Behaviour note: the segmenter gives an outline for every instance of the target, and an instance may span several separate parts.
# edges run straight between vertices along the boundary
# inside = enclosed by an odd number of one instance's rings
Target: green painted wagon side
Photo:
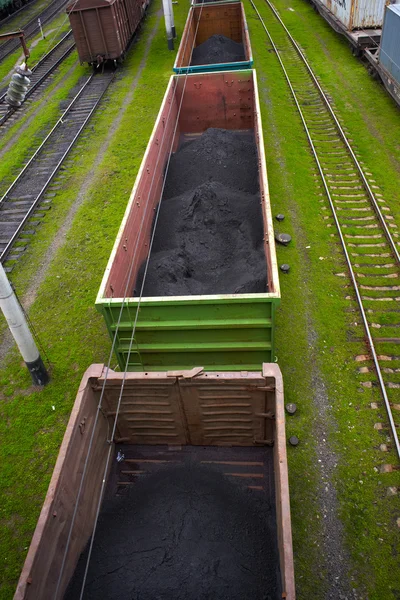
[[[176,298],[146,298],[141,301],[139,315],[129,361],[129,370],[139,371],[144,370],[152,371],[156,370],[191,369],[194,365],[201,364],[207,370],[253,370],[265,361],[275,362],[275,313],[280,298],[271,298],[269,294],[256,295],[224,296],[199,296]],[[130,298],[123,303],[120,299],[99,301],[97,306],[104,317],[112,340],[117,329],[115,348],[120,368],[125,370],[138,303],[138,299]]]
[[[111,339],[115,339],[115,350],[120,368],[132,371],[160,371],[191,368],[200,365],[209,371],[257,371],[262,363],[275,361],[275,332],[276,309],[280,300],[280,292],[270,205],[256,75],[254,70],[235,71],[172,76],[138,174],[96,301],[96,307],[103,314]],[[266,293],[218,295],[146,297],[140,300],[132,294],[140,266],[147,257],[154,211],[160,199],[165,166],[170,152],[178,148],[183,136],[200,134],[211,126],[236,130],[254,130],[258,153],[260,198],[264,228],[264,247],[267,271],[267,289]]]

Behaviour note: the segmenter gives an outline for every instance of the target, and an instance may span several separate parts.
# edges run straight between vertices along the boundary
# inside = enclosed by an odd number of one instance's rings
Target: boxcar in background
[[[400,5],[398,4],[387,6],[385,16],[384,24],[379,53],[379,63],[386,71],[389,77],[393,79],[398,89],[400,86]],[[400,97],[400,92],[398,92],[398,100]]]
[[[103,62],[108,60],[119,61],[123,59],[128,45],[139,25],[150,0],[77,0],[77,2],[69,4],[67,9],[81,64],[85,62],[90,64]]]

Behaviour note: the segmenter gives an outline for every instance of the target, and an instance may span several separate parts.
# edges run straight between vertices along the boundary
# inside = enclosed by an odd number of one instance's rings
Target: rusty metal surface
[[[75,535],[69,551],[57,599],[61,598],[75,567],[77,561],[92,531],[96,509],[93,498],[98,496],[101,484],[98,469],[99,465],[104,466],[108,445],[106,441],[107,431],[107,420],[101,415],[96,425],[97,398],[90,384],[98,379],[103,369],[103,365],[91,365],[84,376],[73,407],[46,496],[13,600],[40,600],[54,599],[59,571],[71,521],[75,499],[85,458],[87,454],[91,429],[96,426],[89,467],[88,476],[85,481],[79,513],[76,520],[76,530],[80,535]]]
[[[123,400],[134,405],[134,409],[125,406],[122,410],[135,410],[136,423],[144,423],[143,418],[154,418],[154,408],[148,403],[152,400],[158,403],[167,395],[171,399],[170,389],[188,396],[193,391],[192,405],[197,405],[185,424],[185,418],[171,411],[172,418],[183,423],[186,435],[192,435],[190,428],[197,427],[201,439],[205,439],[204,426],[213,420],[218,428],[227,419],[227,426],[232,428],[231,445],[241,444],[241,434],[235,429],[237,420],[249,417],[243,411],[249,411],[261,422],[267,421],[274,440],[274,448],[254,448],[254,440],[245,448],[231,448],[227,450],[216,447],[207,449],[207,457],[199,458],[217,466],[242,485],[247,485],[266,493],[266,484],[271,492],[275,486],[279,555],[284,599],[294,600],[294,580],[286,451],[284,406],[282,378],[277,364],[264,364],[261,372],[221,373],[205,373],[197,370],[194,378],[184,372],[170,378],[166,372],[154,373],[127,373]],[[106,370],[103,365],[92,365],[84,375],[78,392],[47,494],[16,592],[15,600],[34,598],[54,598],[55,585],[60,573],[61,561],[81,479],[82,465],[88,451],[88,442],[96,425],[93,452],[90,456],[90,468],[87,473],[76,522],[61,584],[59,599],[74,569],[80,554],[90,535],[94,522],[94,512],[104,471],[105,455],[109,449],[110,423],[114,417],[110,403],[120,388],[123,374],[108,370],[106,384],[109,395],[103,405],[98,405]],[[141,471],[149,469],[153,461],[161,460],[162,445],[150,446],[144,455],[140,445],[130,445],[135,458],[126,470],[136,473],[123,473],[128,484]],[[271,466],[266,477],[261,465],[272,452],[274,456],[273,482]],[[179,446],[167,441],[168,452],[185,453]],[[162,435],[158,438],[152,438],[153,444],[161,444]],[[96,410],[100,412],[98,420],[94,419]],[[188,449],[189,454],[202,452]],[[262,415],[256,415],[261,408]]]
[[[223,69],[232,68],[250,68],[253,62],[250,41],[243,4],[239,2],[230,2],[225,4],[208,4],[203,7],[193,5],[189,12],[174,66],[174,71],[178,73],[186,73],[190,62],[193,49],[207,40],[213,35],[218,34],[223,35],[238,43],[243,43],[245,60],[235,63],[224,63]],[[203,67],[192,67],[189,72],[202,70],[203,71],[210,70]],[[216,70],[215,66],[211,67]],[[217,70],[221,70],[220,66]]]
[[[123,56],[131,39],[144,15],[144,7],[149,3],[138,0],[94,0],[81,0],[76,4],[70,5],[67,10],[70,9],[69,17],[81,63],[93,63],[99,60],[117,60]]]
[[[381,27],[383,20],[385,5],[385,0],[312,0],[314,4],[326,7],[345,27],[346,29],[350,30]]]
[[[242,446],[265,445],[266,440],[272,442],[274,435],[273,419],[275,386],[271,383],[267,389],[264,378],[259,373],[234,373],[200,374],[195,377],[163,377],[161,373],[154,379],[154,374],[132,373],[127,378],[118,418],[117,437],[127,443],[211,445],[224,446]],[[112,427],[115,417],[123,374],[113,373],[112,378],[108,379],[105,394],[106,413]],[[104,383],[99,378],[99,388]]]
[[[160,198],[163,172],[171,145],[174,129],[179,107],[180,110],[173,151],[175,151],[180,135],[188,133],[200,134],[210,127],[238,130],[254,129],[259,154],[260,168],[259,172],[261,196],[265,229],[265,250],[268,273],[269,291],[279,293],[279,288],[267,176],[265,166],[265,155],[260,117],[257,83],[254,70],[196,74],[185,76],[173,76],[170,81],[131,195],[126,211],[99,293],[99,299],[108,297],[123,298],[126,282],[127,270],[138,247],[137,257],[131,273],[129,289],[133,288],[141,262],[147,255],[154,210]],[[143,226],[139,228],[144,213],[146,217]],[[149,203],[152,210],[146,210]],[[181,105],[182,90],[184,94]]]

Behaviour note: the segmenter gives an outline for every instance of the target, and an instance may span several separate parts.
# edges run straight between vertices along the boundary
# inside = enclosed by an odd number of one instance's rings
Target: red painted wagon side
[[[77,0],[77,2],[70,4],[67,9],[81,64],[87,62],[91,64],[98,63],[108,60],[118,60],[122,59],[127,48],[145,13],[149,0]]]

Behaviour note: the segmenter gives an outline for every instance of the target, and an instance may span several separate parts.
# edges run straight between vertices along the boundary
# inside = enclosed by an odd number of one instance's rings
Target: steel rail
[[[343,140],[350,154],[362,180],[364,187],[368,194],[372,203],[373,207],[377,214],[385,233],[388,242],[393,252],[398,264],[400,265],[400,254],[393,237],[390,232],[378,203],[359,162],[343,129],[324,92],[304,55],[301,50],[296,41],[290,33],[285,25],[276,9],[269,0],[265,0],[277,19],[284,29],[292,44],[302,60],[327,107]]]
[[[400,445],[391,408],[374,343],[358,285],[339,220],[338,221],[337,212],[320,161],[302,110],[295,91],[281,57],[269,31],[266,26],[264,21],[253,1],[249,0],[258,17],[268,37],[281,66],[302,121],[303,126],[320,174],[323,184],[332,212],[346,260],[361,315],[369,346],[378,378],[380,389],[383,397],[396,450],[398,456],[400,459]],[[333,112],[325,95],[322,93],[324,99],[327,104],[336,123],[337,121],[336,117]],[[305,64],[311,75],[311,70],[303,54],[300,51],[300,55]],[[312,74],[313,81],[317,86],[319,91],[321,89],[314,75]],[[339,132],[343,133],[344,139],[349,143],[345,137],[342,129],[340,126]],[[288,32],[285,26],[283,27],[293,41],[292,37]],[[270,4],[269,0],[265,0],[269,6]],[[294,42],[296,49],[298,48],[296,42]],[[276,10],[272,11],[276,14]],[[282,22],[279,16],[279,21]]]
[[[10,239],[0,256],[0,262],[4,262],[14,243],[29,219],[51,182],[53,178],[72,149],[77,139],[95,111],[99,103],[111,82],[115,78],[115,73],[109,83],[99,96],[94,105],[80,126],[69,145],[56,165],[51,172],[41,190],[37,196],[35,201],[29,209],[16,230]],[[49,133],[17,177],[0,200],[0,207],[6,200],[7,195],[12,191],[27,169],[43,148],[46,143],[51,137],[60,125],[63,124],[63,120],[74,106],[86,88],[96,75],[93,72],[81,88],[66,110]]]
[[[71,37],[72,33],[72,30],[69,30],[59,41],[56,45],[51,48],[50,51],[45,54],[31,70],[32,74],[53,54],[68,37]],[[7,89],[6,91],[0,94],[0,102],[3,101],[7,93]],[[29,88],[27,94],[28,95],[32,88]]]
[[[38,19],[41,18],[41,25],[44,25],[59,12],[60,12],[67,2],[67,0],[53,0],[53,2],[49,5],[39,14],[34,17],[27,23],[20,28],[25,31],[25,38],[27,39],[31,37],[39,31]],[[2,61],[15,51],[18,47],[18,41],[13,40],[9,40],[0,45],[0,61]]]
[[[75,47],[75,41],[66,50],[48,69],[38,80],[33,83],[26,93],[24,101],[32,95],[36,90],[47,78],[64,60],[72,51]],[[32,74],[36,72],[38,68],[42,66],[44,62],[50,58],[68,38],[72,36],[72,30],[71,30],[38,62],[32,70]],[[9,110],[0,119],[0,127],[8,120],[8,118],[24,105],[22,103],[21,107],[16,108],[10,106]],[[6,90],[0,97],[0,103],[5,102],[5,98],[7,94]]]
[[[20,13],[22,12],[27,8],[31,6],[34,2],[34,0],[30,0],[30,1],[20,8],[1,20],[0,21],[0,27],[2,27],[15,17]]]

